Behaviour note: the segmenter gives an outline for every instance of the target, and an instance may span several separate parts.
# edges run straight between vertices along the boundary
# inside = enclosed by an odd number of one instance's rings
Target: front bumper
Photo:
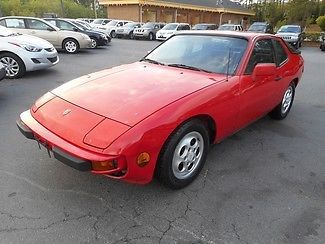
[[[24,54],[20,55],[18,54],[22,59],[25,65],[26,69],[26,71],[32,71],[44,69],[51,67],[59,63],[59,58],[58,54],[56,50],[52,52],[48,52],[43,49],[41,52],[29,52],[25,51],[25,56]]]
[[[49,152],[51,151],[56,159],[69,166],[80,171],[90,171],[95,174],[103,174],[112,178],[116,178],[121,179],[124,175],[119,173],[126,170],[126,165],[124,164],[119,165],[118,168],[114,169],[110,171],[97,171],[93,170],[92,166],[92,162],[96,161],[97,162],[107,161],[116,158],[116,156],[107,155],[101,154],[84,149],[76,146],[70,143],[59,137],[44,127],[35,120],[29,111],[26,111],[20,115],[20,119],[18,119],[16,123],[20,131],[26,138],[37,141],[37,142],[45,147]]]
[[[91,48],[91,46],[92,42],[90,38],[88,39],[82,39],[79,43],[79,47],[82,49],[87,48],[85,49],[90,48]]]

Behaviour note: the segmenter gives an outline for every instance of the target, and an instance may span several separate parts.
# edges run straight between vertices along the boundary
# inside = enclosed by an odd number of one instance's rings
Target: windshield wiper
[[[140,62],[144,62],[142,61],[148,62],[153,64],[162,65],[164,66],[166,64],[157,61],[155,60],[150,59],[146,58],[144,58],[140,60]]]
[[[180,68],[187,69],[197,71],[209,73],[214,73],[212,72],[207,70],[192,66],[181,64],[170,64],[167,66]]]

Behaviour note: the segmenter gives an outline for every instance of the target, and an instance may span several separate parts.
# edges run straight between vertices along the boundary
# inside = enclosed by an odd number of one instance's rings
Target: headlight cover
[[[10,42],[10,44],[20,47],[26,50],[26,51],[33,52],[39,52],[43,49],[41,48],[39,48],[35,46],[27,44],[21,44]]]

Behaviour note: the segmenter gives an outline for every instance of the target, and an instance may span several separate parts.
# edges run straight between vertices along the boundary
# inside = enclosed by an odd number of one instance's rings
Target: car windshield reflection
[[[216,73],[233,75],[235,72],[242,58],[247,46],[247,40],[241,38],[222,36],[179,35],[173,37],[169,40],[160,46],[144,58],[142,61],[146,61],[150,60],[151,63],[187,69],[191,68],[193,70]]]

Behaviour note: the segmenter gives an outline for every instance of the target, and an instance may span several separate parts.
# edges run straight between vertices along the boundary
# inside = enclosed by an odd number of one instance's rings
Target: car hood
[[[107,118],[124,124],[129,126],[133,126],[157,111],[170,104],[188,95],[212,84],[225,79],[224,75],[211,74],[151,64],[143,62],[138,62],[133,64],[125,65],[106,70],[82,77],[65,84],[52,91],[57,96],[77,106]]]
[[[53,46],[52,44],[45,40],[37,37],[23,34],[23,35],[12,36],[4,37],[8,42],[15,42],[19,44],[24,44],[36,46],[40,48],[52,48]]]

